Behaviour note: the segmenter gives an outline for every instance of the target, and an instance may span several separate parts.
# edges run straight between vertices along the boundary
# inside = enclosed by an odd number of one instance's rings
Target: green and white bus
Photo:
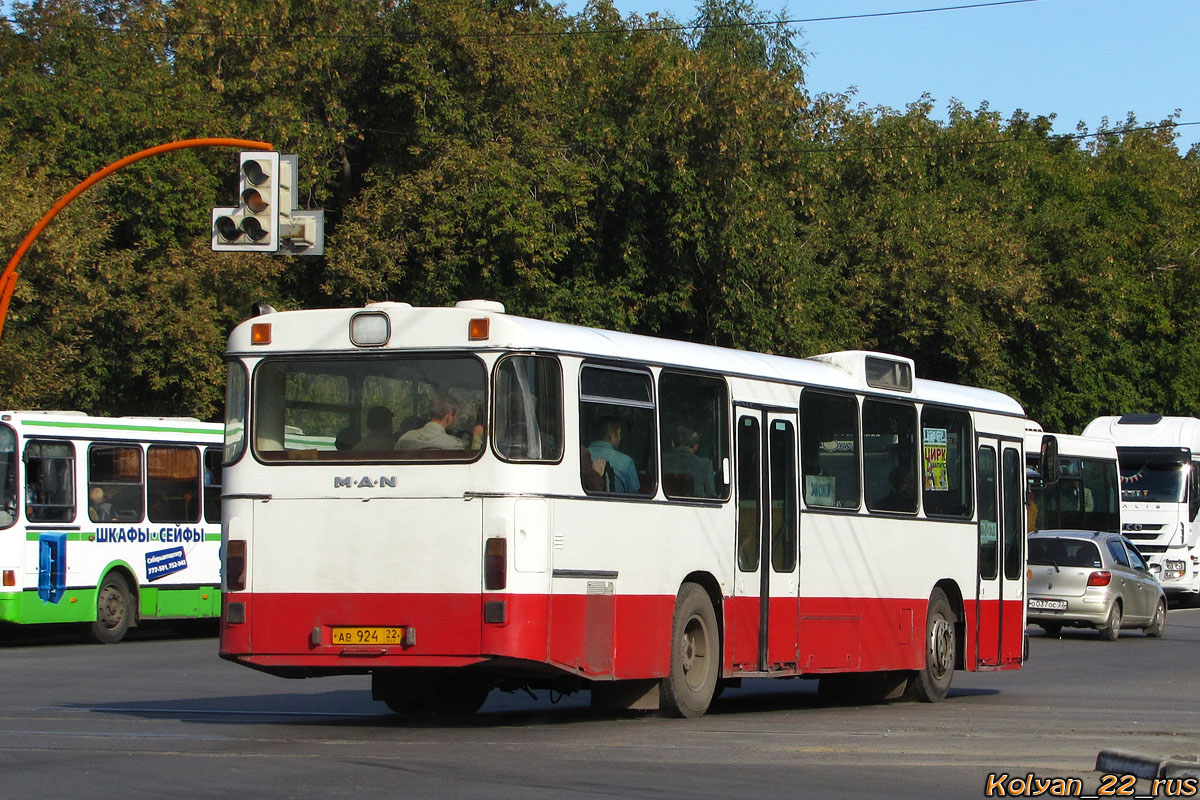
[[[220,610],[220,542],[222,426],[189,418],[120,417],[104,418],[63,411],[0,411],[0,623],[82,623],[95,641],[114,644],[142,620],[219,617]]]

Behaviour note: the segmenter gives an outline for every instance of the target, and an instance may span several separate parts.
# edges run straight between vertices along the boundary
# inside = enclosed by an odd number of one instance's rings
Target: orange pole
[[[143,158],[175,150],[198,147],[235,147],[246,150],[273,150],[273,145],[267,142],[229,138],[200,138],[166,143],[146,149],[120,159],[90,176],[65,195],[43,216],[22,241],[0,276],[0,334],[1,336],[10,300],[19,276],[15,269],[23,256],[46,225],[65,207],[91,186],[118,170]]]

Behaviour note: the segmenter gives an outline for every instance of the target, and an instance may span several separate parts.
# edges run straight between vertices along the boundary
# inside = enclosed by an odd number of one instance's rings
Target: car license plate
[[[1067,607],[1067,601],[1060,599],[1041,599],[1031,598],[1028,602],[1029,609],[1034,610],[1042,610],[1065,611]]]
[[[338,645],[394,645],[398,646],[403,644],[405,627],[332,627],[331,632],[331,643]]]

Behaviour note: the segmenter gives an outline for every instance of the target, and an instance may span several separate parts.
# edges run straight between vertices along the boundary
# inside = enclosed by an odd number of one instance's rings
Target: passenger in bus
[[[633,459],[618,449],[622,438],[622,429],[620,420],[612,416],[605,416],[597,419],[593,426],[593,441],[586,447],[593,459],[603,459],[612,467],[614,476],[612,491],[619,493],[633,494],[639,492],[640,484]]]
[[[584,488],[589,491],[602,491],[611,490],[609,484],[612,480],[612,470],[608,466],[606,459],[594,459],[586,446],[581,446],[581,481]]]
[[[909,466],[899,465],[893,468],[889,474],[890,490],[871,507],[876,510],[887,511],[915,512],[917,508],[917,503],[913,470]]]
[[[366,420],[368,432],[352,449],[357,450],[392,450],[396,445],[396,434],[392,431],[393,412],[385,406],[376,405],[369,409]]]
[[[334,441],[335,448],[340,451],[351,450],[361,440],[358,431],[352,427],[345,427],[338,432]],[[207,467],[206,469],[206,485],[209,484]]]
[[[104,490],[98,486],[93,486],[89,491],[89,520],[101,522],[110,521],[115,521],[116,517],[110,502],[107,502]]]
[[[450,394],[440,394],[433,399],[429,418],[422,428],[404,433],[395,445],[398,450],[438,449],[443,450],[462,450],[467,448],[468,443],[461,439],[452,435],[448,431],[457,418],[460,402]],[[476,424],[472,435],[482,438],[483,426]]]
[[[708,460],[698,455],[700,436],[696,431],[681,424],[676,429],[672,442],[672,449],[664,452],[662,456],[663,481],[668,493],[696,497],[714,497],[715,493],[713,468]]]
[[[423,427],[425,423],[425,419],[419,415],[414,414],[407,417],[402,421],[397,429],[398,436],[402,436],[408,432],[417,430]]]

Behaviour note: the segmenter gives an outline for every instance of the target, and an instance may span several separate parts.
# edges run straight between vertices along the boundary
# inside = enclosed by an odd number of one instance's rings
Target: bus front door
[[[797,659],[798,629],[799,521],[797,495],[795,414],[739,407],[737,423],[737,492],[736,571],[734,593],[727,618],[728,665],[734,673],[795,671]]]
[[[1021,664],[1025,621],[1024,600],[1024,503],[1025,481],[1021,452],[1016,443],[981,438],[977,452],[978,486],[978,564],[975,612],[975,667],[980,668],[1002,668]]]

